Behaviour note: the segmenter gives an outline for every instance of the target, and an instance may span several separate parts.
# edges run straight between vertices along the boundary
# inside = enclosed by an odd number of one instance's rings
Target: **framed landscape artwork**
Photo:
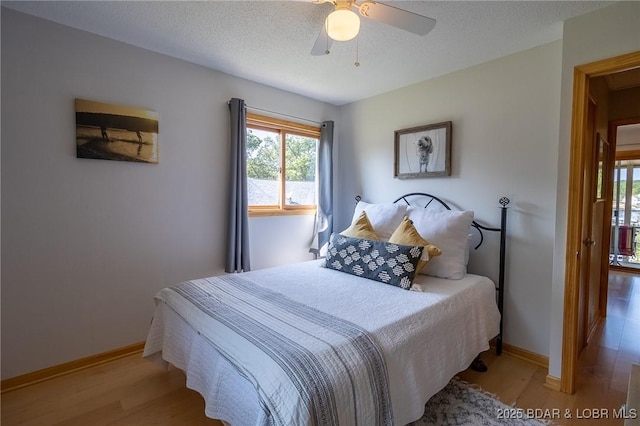
[[[451,176],[451,139],[452,121],[438,123],[395,131],[394,152],[394,178],[413,178],[447,176]]]
[[[101,103],[82,99],[75,99],[76,117],[76,153],[78,158],[85,158],[149,163],[158,164],[158,117],[156,112],[131,107]]]

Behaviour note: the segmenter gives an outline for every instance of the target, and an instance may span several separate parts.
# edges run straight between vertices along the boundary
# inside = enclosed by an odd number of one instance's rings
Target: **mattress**
[[[467,368],[477,354],[487,349],[489,340],[498,334],[500,317],[495,301],[495,284],[486,277],[468,274],[462,280],[449,280],[419,275],[410,291],[322,267],[323,261],[312,261],[240,274],[246,279],[282,295],[287,299],[349,322],[371,334],[381,349],[386,364],[388,387],[392,410],[391,424],[403,425],[416,420],[422,415],[426,401],[446,385],[455,374]],[[274,423],[261,395],[260,386],[227,352],[216,349],[221,343],[212,341],[196,318],[198,308],[174,295],[170,302],[166,289],[158,293],[156,309],[145,346],[144,356],[163,365],[171,364],[186,372],[188,387],[199,392],[205,399],[207,416],[234,425],[265,425]]]

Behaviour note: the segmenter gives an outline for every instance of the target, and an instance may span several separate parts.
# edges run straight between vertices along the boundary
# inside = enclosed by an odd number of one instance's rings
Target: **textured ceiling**
[[[151,1],[74,1],[12,2],[2,1],[2,6],[168,55],[248,79],[338,105],[358,100],[556,40],[562,38],[562,21],[605,6],[611,3],[602,1],[479,1],[473,2],[389,1],[384,3],[436,19],[438,24],[427,36],[419,36],[363,18],[358,45],[360,67],[355,67],[356,42],[334,42],[331,53],[325,56],[312,56],[310,52],[326,16],[332,9],[331,4],[315,4],[310,1]]]

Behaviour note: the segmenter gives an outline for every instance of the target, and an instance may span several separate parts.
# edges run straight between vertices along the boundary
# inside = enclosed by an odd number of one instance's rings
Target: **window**
[[[249,214],[253,216],[287,214],[314,214],[316,207],[317,150],[320,134],[320,128],[248,113],[247,118],[247,166]]]
[[[614,169],[612,215],[612,226],[610,246],[610,264],[626,266],[637,266],[640,262],[640,246],[638,242],[640,234],[640,158],[617,160]],[[623,157],[618,151],[617,156]]]
[[[615,225],[617,219],[619,225],[630,225],[640,227],[640,160],[625,160],[616,162],[614,172],[613,210],[612,219],[612,225]]]

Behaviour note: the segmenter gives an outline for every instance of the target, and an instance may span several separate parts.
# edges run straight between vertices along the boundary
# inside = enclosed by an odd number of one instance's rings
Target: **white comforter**
[[[322,260],[251,272],[243,275],[292,299],[352,323],[373,334],[382,350],[386,360],[393,417],[393,424],[404,425],[419,418],[423,414],[425,402],[449,382],[451,377],[468,366],[477,354],[488,348],[488,341],[498,333],[499,317],[495,302],[494,284],[487,278],[469,274],[461,280],[447,280],[419,275],[413,288],[419,291],[409,291],[321,267]],[[267,424],[271,421],[261,408],[262,403],[254,386],[201,335],[194,331],[190,319],[195,315],[186,304],[181,302],[178,308],[159,302],[147,340],[144,356],[157,359],[160,355],[167,361],[186,371],[189,386],[201,392],[207,404],[206,412],[208,416],[224,420],[234,425]]]

